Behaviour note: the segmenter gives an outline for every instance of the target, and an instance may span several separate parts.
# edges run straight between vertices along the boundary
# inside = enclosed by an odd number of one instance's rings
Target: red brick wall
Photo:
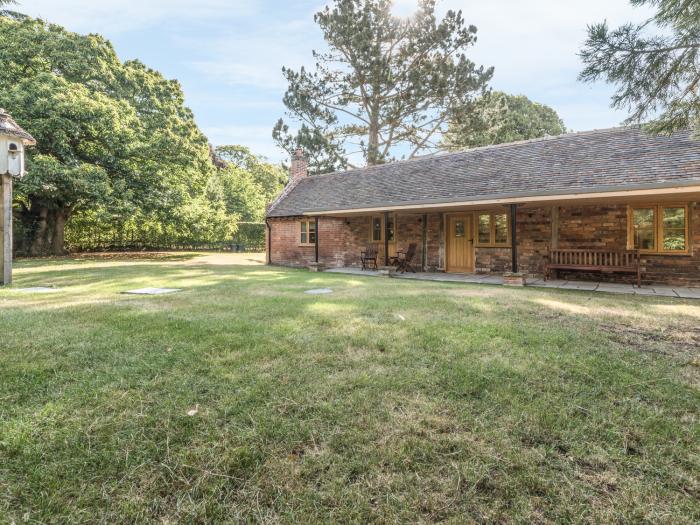
[[[611,205],[607,206],[559,207],[559,248],[625,249],[627,240],[627,205]],[[319,217],[319,261],[330,267],[360,266],[359,253],[369,242],[370,219],[367,215],[347,218]],[[643,255],[643,265],[646,271],[645,282],[700,285],[700,207],[691,205],[691,255]],[[517,217],[518,259],[520,271],[532,275],[542,275],[544,256],[552,243],[551,207],[519,209]],[[306,266],[314,261],[314,246],[299,246],[299,217],[288,219],[271,219],[272,237],[272,264],[291,266]],[[427,217],[426,235],[427,241],[426,263],[429,271],[444,271],[444,230],[442,213],[429,213]],[[420,269],[422,258],[423,214],[399,214],[397,218],[397,249],[405,249],[414,241],[419,247],[414,261],[416,268]],[[511,248],[477,248],[475,250],[475,270],[481,272],[503,273],[511,269]],[[578,272],[560,276],[579,279],[586,278],[632,282],[633,276],[614,274],[592,274],[588,276]]]
[[[609,205],[572,208],[560,207],[559,248],[572,248],[625,249],[627,245],[627,205]],[[642,255],[643,281],[649,283],[681,284],[700,285],[700,207],[696,204],[689,206],[689,233],[690,255]],[[609,274],[591,274],[590,279],[633,282],[633,276]],[[582,272],[571,272],[570,276],[562,273],[562,277],[581,278]]]

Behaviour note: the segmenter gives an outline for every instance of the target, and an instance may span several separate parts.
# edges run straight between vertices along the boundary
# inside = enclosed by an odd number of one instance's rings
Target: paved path
[[[638,288],[630,284],[624,284],[590,281],[554,280],[532,279],[528,281],[528,286],[548,288],[591,291],[611,293],[687,298],[692,299],[700,299],[700,288],[676,287],[660,285],[644,286]],[[394,278],[424,280],[429,281],[474,283],[503,285],[503,280],[501,276],[484,274],[457,274],[437,272],[424,272],[420,273],[393,274]],[[380,276],[380,272],[372,271],[363,271],[358,268],[337,268],[325,270],[330,273],[336,273],[371,276]]]

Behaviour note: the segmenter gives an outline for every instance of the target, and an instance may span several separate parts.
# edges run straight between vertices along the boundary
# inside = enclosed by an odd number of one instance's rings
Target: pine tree
[[[700,3],[695,0],[631,0],[632,5],[657,7],[657,13],[644,24],[626,24],[612,31],[605,22],[589,26],[587,40],[581,54],[585,67],[579,78],[588,83],[601,79],[618,86],[611,103],[613,107],[627,109],[631,112],[627,123],[636,123],[651,118],[646,128],[655,133],[670,133],[678,129],[692,128],[696,135],[700,135],[700,95],[698,91],[700,80],[699,60],[700,40]]]
[[[439,21],[435,16],[435,0],[420,0],[418,12],[408,19],[392,16],[392,0],[337,0],[314,16],[329,48],[326,52],[312,52],[316,62],[315,71],[282,69],[289,84],[284,100],[289,116],[302,126],[295,135],[281,118],[273,130],[273,136],[279,146],[291,153],[299,145],[310,155],[312,169],[321,172],[353,165],[347,158],[360,155],[368,165],[379,164],[400,156],[409,158],[438,147],[440,139],[453,112],[484,92],[493,72],[492,68],[477,67],[465,54],[467,48],[476,42],[476,27],[465,24],[461,12],[450,11]]]

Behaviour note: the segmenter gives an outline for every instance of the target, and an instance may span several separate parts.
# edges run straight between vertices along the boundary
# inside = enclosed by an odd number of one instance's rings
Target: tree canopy
[[[23,16],[0,16],[0,106],[6,107],[38,141],[38,146],[28,151],[27,164],[31,176],[17,183],[16,192],[20,207],[19,217],[27,233],[25,251],[31,253],[61,253],[63,249],[63,229],[67,220],[77,212],[102,208],[109,210],[115,221],[126,220],[136,212],[165,221],[172,219],[174,209],[184,206],[203,193],[212,169],[207,141],[196,125],[191,111],[184,106],[184,97],[179,82],[167,79],[138,61],[121,62],[109,42],[97,35],[80,35],[53,24]]]
[[[264,220],[265,208],[282,189],[287,179],[287,174],[280,166],[271,164],[261,157],[254,154],[246,147],[235,145],[218,146],[215,151],[216,157],[222,164],[210,181],[207,189],[211,199],[222,200],[228,213],[237,215],[242,222],[258,222]]]
[[[489,92],[482,97],[456,111],[450,122],[443,145],[447,149],[453,150],[483,146],[537,138],[549,135],[558,135],[566,132],[566,127],[556,111],[545,105],[534,102],[522,95],[511,95],[501,92]]]
[[[450,11],[439,21],[435,15],[435,0],[420,0],[417,13],[408,19],[392,16],[392,0],[336,0],[314,16],[328,47],[326,52],[313,51],[315,70],[283,68],[283,73],[289,84],[283,100],[288,114],[299,126],[295,134],[282,118],[272,131],[276,143],[290,154],[300,145],[310,157],[311,170],[321,172],[351,166],[350,158],[359,156],[368,164],[378,164],[400,156],[409,158],[438,147],[440,138],[454,110],[482,94],[492,74],[492,69],[476,65],[466,56],[466,50],[476,42],[477,27],[466,24],[460,12]]]
[[[698,52],[700,48],[700,3],[689,0],[631,0],[632,5],[656,7],[656,14],[644,24],[629,23],[611,30],[605,21],[588,27],[588,38],[580,54],[585,65],[580,77],[583,81],[590,82],[602,79],[617,86],[612,102],[613,107],[627,109],[630,114],[627,122],[642,122],[650,118],[647,128],[652,132],[669,133],[679,129],[692,128],[696,136],[700,135],[700,95],[697,90],[700,79],[700,66]]]

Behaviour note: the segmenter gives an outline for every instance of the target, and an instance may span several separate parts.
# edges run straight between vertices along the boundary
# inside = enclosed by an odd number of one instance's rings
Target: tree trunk
[[[65,240],[65,226],[72,210],[68,207],[51,207],[42,202],[36,202],[32,201],[30,207],[21,211],[18,217],[22,225],[22,238],[18,240],[18,251],[23,254],[33,256],[64,255],[66,252],[64,244]]]
[[[69,216],[69,211],[64,209],[65,210],[55,210],[54,229],[52,237],[52,254],[55,255],[66,254],[65,245],[65,226]]]

